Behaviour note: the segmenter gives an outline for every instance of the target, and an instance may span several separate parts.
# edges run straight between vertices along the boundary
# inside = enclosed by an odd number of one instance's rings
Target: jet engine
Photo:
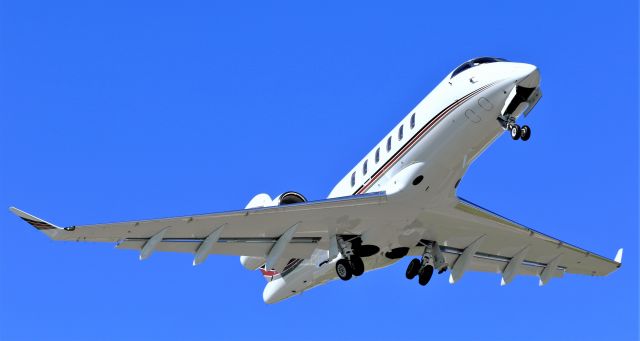
[[[303,195],[297,192],[292,191],[288,191],[281,194],[274,199],[272,199],[268,194],[262,193],[257,195],[247,204],[246,209],[266,207],[270,207],[286,205],[298,203],[306,202],[307,200]]]
[[[303,195],[297,192],[292,191],[288,191],[288,192],[283,193],[277,197],[273,200],[273,206],[279,206],[299,203],[306,202],[307,200]]]

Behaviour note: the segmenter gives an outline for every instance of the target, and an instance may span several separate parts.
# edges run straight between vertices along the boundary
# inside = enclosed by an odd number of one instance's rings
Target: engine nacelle
[[[272,206],[273,199],[267,194],[263,193],[257,195],[253,198],[250,201],[246,206],[245,209],[258,208],[263,207],[267,207]]]
[[[288,192],[283,193],[277,197],[273,200],[273,206],[279,206],[299,203],[306,202],[307,200],[303,195],[297,192],[292,191],[288,191]]]
[[[242,256],[240,258],[241,265],[242,264],[246,269],[251,270],[255,270],[264,264],[265,264],[266,260],[266,259],[262,257]]]
[[[245,209],[257,208],[266,207],[270,207],[293,204],[298,203],[306,202],[307,200],[303,195],[297,192],[292,191],[288,191],[281,194],[274,199],[272,199],[268,194],[262,193],[257,195],[246,205]]]

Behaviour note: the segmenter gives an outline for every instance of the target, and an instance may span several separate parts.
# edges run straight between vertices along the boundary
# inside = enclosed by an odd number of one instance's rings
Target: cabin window
[[[403,125],[401,125],[398,132],[398,140],[402,140],[403,136]]]
[[[378,147],[375,153],[375,163],[377,164],[379,162],[380,158],[380,148]]]
[[[368,160],[365,160],[364,164],[363,162],[363,167],[362,171],[363,175],[366,175],[368,170]]]
[[[391,149],[392,138],[390,136],[387,141],[386,149],[388,153]]]
[[[351,176],[351,187],[355,186],[356,176],[356,172],[353,172]]]
[[[415,126],[415,114],[414,112],[411,116],[410,121],[410,127],[412,130]]]

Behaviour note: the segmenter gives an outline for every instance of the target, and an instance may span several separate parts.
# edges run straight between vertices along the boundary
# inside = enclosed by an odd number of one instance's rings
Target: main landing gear
[[[424,286],[429,283],[434,271],[434,267],[439,269],[438,274],[445,272],[447,268],[444,258],[440,252],[439,247],[436,242],[427,242],[421,260],[416,258],[411,260],[408,266],[405,274],[407,279],[411,280],[417,276],[418,276],[418,281],[421,286]]]
[[[358,256],[353,255],[350,259],[340,259],[336,264],[336,271],[339,278],[346,281],[352,278],[352,276],[361,276],[364,272],[364,264],[361,258]]]
[[[364,264],[361,257],[355,254],[352,247],[352,243],[341,238],[337,238],[337,242],[340,252],[344,258],[337,261],[336,264],[336,272],[339,278],[346,281],[352,278],[352,276],[359,276],[363,274],[365,270]]]

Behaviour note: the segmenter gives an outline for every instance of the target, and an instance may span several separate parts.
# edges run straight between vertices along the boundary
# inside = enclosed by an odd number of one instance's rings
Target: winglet
[[[14,207],[10,207],[9,210],[16,215],[37,229],[49,234],[48,232],[53,232],[48,230],[56,230],[61,228],[46,221],[16,208]]]
[[[620,248],[617,252],[616,257],[615,255],[614,261],[620,264],[622,263],[623,249],[624,248]]]

